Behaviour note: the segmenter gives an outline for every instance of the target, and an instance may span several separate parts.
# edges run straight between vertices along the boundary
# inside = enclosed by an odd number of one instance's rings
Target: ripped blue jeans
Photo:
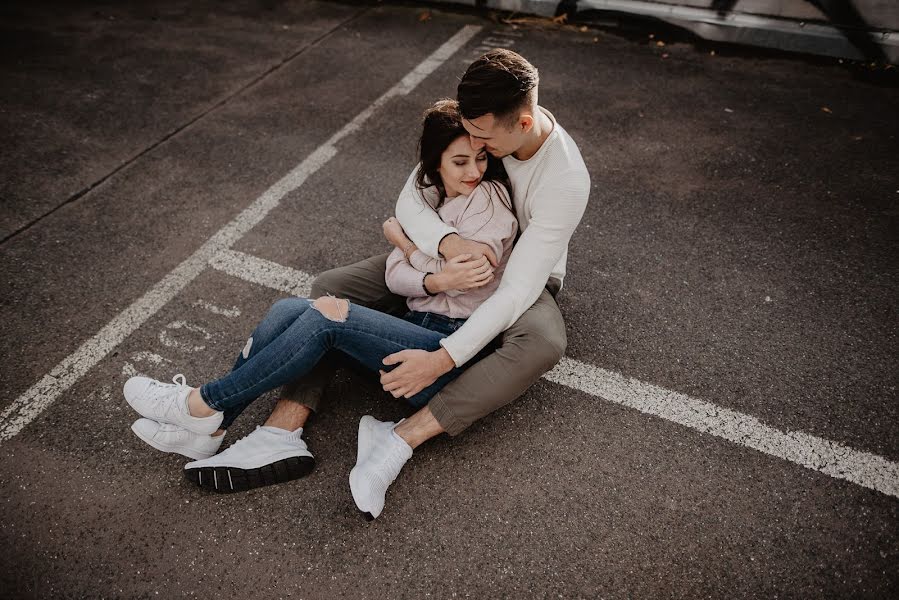
[[[434,313],[409,312],[403,319],[343,301],[345,307],[339,316],[346,320],[335,320],[326,316],[314,307],[311,299],[291,298],[277,301],[253,332],[230,373],[223,378],[207,383],[200,388],[201,396],[211,408],[225,412],[221,428],[227,428],[246,407],[265,392],[296,380],[307,373],[330,351],[337,350],[347,355],[377,375],[379,368],[388,371],[394,368],[383,365],[382,360],[388,355],[407,349],[438,350],[439,342],[460,327],[466,319],[454,319]],[[430,386],[406,401],[415,408],[424,406],[440,389],[460,374],[463,369],[457,367],[442,376]]]

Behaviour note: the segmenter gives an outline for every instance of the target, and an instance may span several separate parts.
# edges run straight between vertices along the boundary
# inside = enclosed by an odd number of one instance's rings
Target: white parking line
[[[286,195],[298,188],[337,153],[336,143],[356,131],[377,110],[394,97],[407,94],[462,47],[481,30],[480,26],[469,25],[464,27],[419,64],[401,80],[348,123],[280,180],[274,184],[234,219],[217,232],[196,251],[141,297],[124,310],[7,407],[0,415],[0,442],[8,440],[17,434],[77,381],[179,293],[207,267],[210,259],[229,248],[269,214]]]
[[[231,250],[223,250],[210,261],[210,266],[216,269],[241,279],[297,296],[305,297],[309,295],[313,277],[304,272],[243,253]]]
[[[799,431],[783,431],[764,424],[755,417],[647,383],[570,358],[564,358],[555,368],[544,375],[545,379],[611,402],[691,428],[831,476],[899,498],[899,464],[877,455],[857,450],[839,443]],[[291,288],[301,290],[300,296],[308,296],[308,284],[313,278],[311,274],[242,253],[225,251],[211,263],[229,274],[247,281],[290,293]]]
[[[845,480],[899,498],[899,464],[877,455],[853,449],[842,444],[799,431],[782,431],[764,424],[756,418],[748,415],[571,359],[564,358],[555,368],[545,375],[546,379],[639,411],[748,447],[839,479]]]

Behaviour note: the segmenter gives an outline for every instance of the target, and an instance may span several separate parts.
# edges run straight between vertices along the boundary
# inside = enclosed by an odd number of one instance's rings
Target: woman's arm
[[[413,298],[424,297],[437,292],[433,289],[425,289],[425,280],[428,276],[427,272],[423,272],[416,269],[408,263],[399,248],[395,248],[392,253],[388,256],[385,273],[385,282],[389,290],[397,295]]]

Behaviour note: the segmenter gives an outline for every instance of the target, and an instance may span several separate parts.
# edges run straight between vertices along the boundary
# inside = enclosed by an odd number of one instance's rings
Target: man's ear
[[[534,119],[532,115],[528,113],[524,113],[519,116],[518,124],[523,134],[524,133],[528,133],[532,128],[534,124]]]

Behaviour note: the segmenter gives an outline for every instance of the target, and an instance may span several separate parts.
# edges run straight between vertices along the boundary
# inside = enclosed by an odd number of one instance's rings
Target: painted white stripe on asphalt
[[[754,417],[569,358],[564,359],[543,377],[548,380],[611,402],[691,428],[831,476],[851,482],[899,498],[899,464],[877,455],[857,450],[839,443],[799,431],[783,431],[766,425]],[[296,281],[311,282],[313,276],[305,272],[237,252],[227,251],[213,261],[213,266],[228,265],[223,271],[247,281],[305,297],[309,292],[294,292],[288,282]]]
[[[564,358],[558,365],[544,376],[548,380],[601,398],[759,451],[825,474],[857,484],[899,498],[899,464],[877,455],[853,449],[845,445],[798,431],[782,431],[764,424],[754,417],[568,358]]]
[[[335,144],[358,129],[379,108],[391,98],[408,93],[480,31],[481,27],[468,25],[462,29],[425,59],[400,81],[364,110],[280,180],[274,184],[234,219],[217,232],[189,257],[174,269],[140,298],[124,310],[7,407],[0,415],[0,443],[16,435],[127,337],[142,325],[180,292],[208,266],[208,262],[221,251],[229,248],[277,207],[285,196],[298,188],[337,153]]]
[[[309,297],[313,276],[298,270],[240,252],[229,250],[223,250],[210,261],[210,266],[225,273],[244,280],[300,297]]]

